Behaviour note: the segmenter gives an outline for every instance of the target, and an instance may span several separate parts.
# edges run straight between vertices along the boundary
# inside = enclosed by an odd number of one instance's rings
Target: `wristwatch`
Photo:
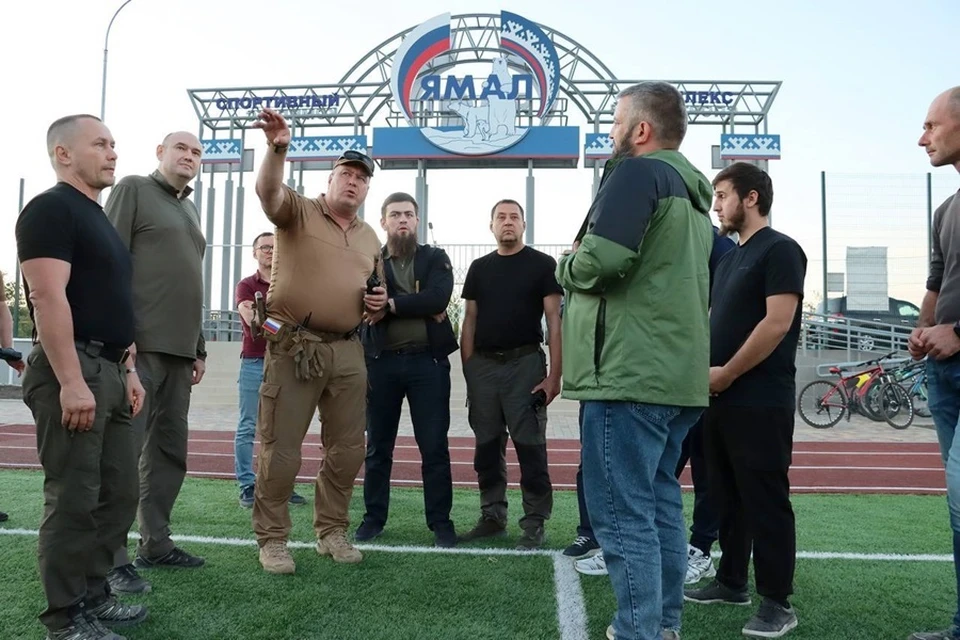
[[[957,321],[953,326],[953,330],[958,337],[960,337],[960,321]]]

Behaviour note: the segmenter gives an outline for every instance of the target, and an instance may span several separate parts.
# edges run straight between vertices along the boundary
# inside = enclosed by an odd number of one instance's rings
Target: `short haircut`
[[[949,98],[948,103],[951,114],[960,119],[960,85],[949,90]]]
[[[684,139],[687,128],[687,113],[683,97],[673,85],[666,82],[656,81],[649,81],[633,85],[621,91],[618,95],[619,99],[629,98],[630,115],[627,129],[631,130],[642,121],[648,122],[652,125],[656,139],[666,146],[678,148]]]
[[[773,198],[773,191],[772,182],[768,174],[757,166],[744,162],[736,162],[719,172],[712,182],[714,188],[720,181],[729,181],[740,199],[745,200],[751,191],[757,192],[757,205],[761,216],[767,216],[771,209]]]
[[[49,157],[54,161],[55,148],[73,135],[77,122],[84,119],[91,119],[101,122],[100,118],[89,114],[75,114],[62,117],[53,122],[48,129],[46,139],[47,149]]]
[[[253,241],[253,248],[255,249],[258,247],[258,243],[261,238],[268,237],[273,237],[275,233],[267,231],[259,234]]]
[[[386,215],[387,207],[391,204],[402,203],[406,202],[412,204],[416,215],[420,212],[415,198],[410,194],[403,192],[396,192],[389,195],[382,204],[381,211],[381,216],[383,219]]]
[[[497,207],[504,204],[511,204],[516,206],[519,208],[521,219],[524,219],[524,210],[521,204],[515,200],[511,199],[501,199],[492,206],[491,213],[491,220],[493,220]]]

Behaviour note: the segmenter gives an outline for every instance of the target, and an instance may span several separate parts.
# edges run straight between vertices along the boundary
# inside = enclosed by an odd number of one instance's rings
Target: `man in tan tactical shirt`
[[[284,163],[291,134],[286,122],[276,111],[264,109],[255,125],[264,130],[269,147],[255,185],[263,210],[276,228],[272,281],[267,296],[267,317],[262,327],[267,343],[257,425],[261,445],[256,476],[253,522],[263,568],[269,573],[293,573],[296,567],[286,545],[291,527],[288,503],[301,462],[301,446],[314,412],[319,408],[322,418],[323,461],[316,481],[315,520],[318,553],[344,563],[361,562],[361,553],[347,541],[348,509],[355,479],[364,459],[367,376],[363,350],[357,331],[365,312],[375,314],[385,306],[388,297],[383,287],[367,288],[367,281],[375,271],[383,281],[378,263],[381,246],[374,230],[356,215],[366,197],[374,168],[373,160],[361,153],[349,150],[337,160],[329,178],[327,192],[316,198],[304,197],[283,184]]]

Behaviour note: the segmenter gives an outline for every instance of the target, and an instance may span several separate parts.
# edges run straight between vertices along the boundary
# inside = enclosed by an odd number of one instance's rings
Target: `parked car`
[[[847,305],[847,296],[829,299],[825,313],[823,301],[818,305],[816,313],[826,317],[826,326],[822,317],[815,317],[807,324],[807,340],[817,346],[833,349],[845,349],[849,347],[860,351],[891,350],[905,350],[909,335],[915,326],[920,314],[919,307],[908,301],[888,297],[888,308],[879,310],[850,310]],[[828,327],[835,323],[836,328]]]

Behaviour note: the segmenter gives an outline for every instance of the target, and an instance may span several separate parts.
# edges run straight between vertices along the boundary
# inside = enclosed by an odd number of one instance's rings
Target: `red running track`
[[[798,442],[794,448],[793,465],[790,472],[792,491],[800,493],[896,493],[945,494],[945,477],[937,445],[933,443],[855,443]],[[190,434],[188,474],[197,477],[233,479],[233,433],[220,431],[194,431]],[[0,468],[39,468],[33,425],[16,425],[0,424]],[[579,460],[579,442],[574,440],[550,440],[548,455],[551,478],[556,489],[575,489],[575,477]],[[413,437],[400,437],[397,442],[393,471],[393,484],[420,486],[420,456]],[[457,487],[476,488],[476,475],[472,468],[473,438],[458,437],[450,440],[453,481]],[[323,456],[318,435],[308,434],[303,449],[303,461],[297,482],[312,482]],[[508,470],[511,487],[518,487],[519,469],[513,449],[508,444]],[[680,478],[684,489],[692,488],[688,468]]]

